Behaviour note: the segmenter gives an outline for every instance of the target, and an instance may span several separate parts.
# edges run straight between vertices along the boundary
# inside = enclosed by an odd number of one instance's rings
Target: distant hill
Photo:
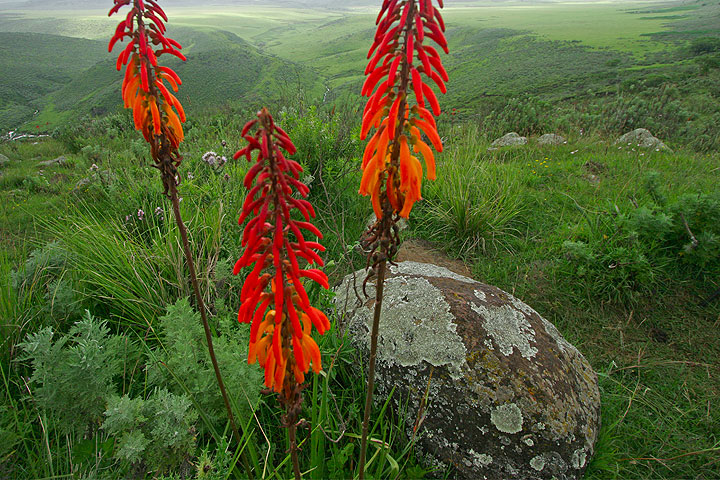
[[[71,118],[89,114],[99,115],[122,109],[119,86],[123,75],[115,69],[115,54],[108,54],[105,42],[85,40],[52,35],[0,33],[0,64],[12,66],[11,74],[0,76],[0,130],[8,130],[30,120],[48,129]],[[179,96],[187,111],[197,111],[229,104],[254,103],[302,90],[311,95],[321,95],[323,88],[322,79],[312,69],[261,53],[254,47],[232,33],[221,31],[206,32],[193,29],[176,28],[174,37],[186,47],[184,51],[189,61],[183,62],[173,58],[164,58],[165,63],[175,69],[184,81]],[[35,109],[40,113],[34,116]]]
[[[34,33],[0,33],[0,63],[2,70],[0,77],[0,126],[4,129],[12,128],[33,116],[34,111],[41,107],[43,97],[59,89],[97,62],[106,50],[104,42]]]

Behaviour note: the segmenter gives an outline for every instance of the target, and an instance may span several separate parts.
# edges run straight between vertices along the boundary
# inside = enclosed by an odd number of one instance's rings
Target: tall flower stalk
[[[291,456],[295,478],[300,479],[296,433],[298,419],[301,409],[303,382],[311,366],[316,374],[322,369],[320,350],[310,334],[313,325],[321,335],[331,327],[325,314],[311,305],[302,280],[307,279],[328,289],[328,277],[317,268],[300,268],[300,262],[324,266],[318,253],[325,250],[319,243],[305,238],[308,234],[322,238],[321,232],[310,222],[316,214],[311,204],[305,199],[310,189],[298,179],[302,169],[298,163],[284,156],[294,154],[296,149],[287,134],[275,122],[266,108],[258,112],[258,118],[247,123],[241,132],[248,145],[235,154],[235,160],[242,156],[253,163],[253,153],[257,152],[253,165],[247,173],[243,183],[248,190],[239,221],[241,225],[247,220],[242,237],[243,254],[235,265],[233,273],[237,275],[245,267],[253,267],[243,283],[238,321],[251,324],[248,364],[258,363],[265,371],[265,386],[278,394],[279,401],[285,411],[282,422],[289,432]]]
[[[440,107],[431,83],[445,94],[448,76],[442,64],[438,51],[425,41],[431,40],[448,53],[444,21],[432,0],[385,0],[376,20],[377,28],[374,41],[368,53],[369,62],[365,71],[367,77],[362,88],[362,95],[369,97],[363,115],[361,138],[365,139],[372,128],[376,130],[366,145],[362,162],[363,173],[359,193],[370,196],[377,220],[365,235],[371,251],[367,262],[373,265],[366,281],[376,275],[376,291],[368,371],[368,382],[362,430],[359,470],[360,479],[364,480],[369,420],[373,393],[378,331],[387,261],[392,261],[399,244],[397,221],[402,217],[407,218],[415,202],[421,199],[421,186],[423,170],[419,157],[424,160],[427,177],[432,180],[436,177],[435,158],[429,143],[440,153],[442,146],[434,117],[440,114]],[[437,0],[439,7],[443,6],[443,0]]]
[[[181,217],[177,187],[180,182],[178,168],[182,160],[178,147],[184,137],[182,124],[185,120],[185,114],[181,104],[171,91],[177,92],[182,80],[171,68],[159,65],[158,58],[167,53],[186,61],[179,43],[165,35],[167,16],[161,7],[153,0],[114,0],[114,4],[108,16],[118,13],[122,7],[129,6],[130,10],[118,25],[108,47],[111,52],[116,43],[128,39],[129,43],[120,53],[117,60],[117,69],[121,70],[125,65],[125,74],[122,86],[122,96],[125,108],[132,109],[135,127],[142,132],[145,139],[150,145],[154,167],[160,171],[165,194],[171,199],[175,220],[181,235],[183,248],[198,309],[202,320],[209,352],[218,384],[223,398],[232,430],[238,441],[242,438],[237,427],[215,354],[205,305],[200,291],[185,225]],[[244,454],[242,458],[247,474],[252,474]]]

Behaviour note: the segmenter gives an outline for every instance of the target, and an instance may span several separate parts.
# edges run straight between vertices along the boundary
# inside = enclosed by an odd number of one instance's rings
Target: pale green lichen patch
[[[480,290],[474,290],[474,292],[475,296],[481,301],[485,303],[487,298],[484,292]]]
[[[523,357],[529,360],[537,354],[538,350],[530,342],[535,343],[535,332],[532,328],[524,313],[509,305],[495,306],[477,305],[471,302],[470,307],[482,318],[483,327],[493,339],[502,354],[507,356],[512,354],[515,347]]]
[[[420,365],[424,361],[436,367],[446,366],[453,380],[460,378],[460,369],[464,365],[467,352],[461,338],[457,333],[454,318],[450,311],[450,306],[444,298],[441,291],[424,278],[396,276],[386,280],[379,332],[381,347],[378,351],[378,360],[400,365],[404,367]],[[354,314],[360,316],[369,329],[372,319],[372,308],[360,308]]]
[[[479,283],[472,279],[455,273],[446,268],[431,264],[410,261],[406,261],[390,267],[391,273],[397,275],[418,275],[428,277],[434,277],[447,278],[466,283]]]
[[[533,457],[530,461],[530,466],[537,471],[541,471],[544,469],[545,465],[545,459],[541,456],[540,455]]]
[[[586,462],[586,451],[582,448],[574,451],[571,458],[571,462],[572,466],[576,469],[580,469],[584,467]]]
[[[504,433],[512,434],[520,432],[522,429],[523,419],[521,410],[515,403],[509,403],[492,409],[491,416],[491,422],[498,430]]]
[[[493,457],[487,454],[482,454],[475,452],[472,448],[468,452],[469,456],[472,457],[472,462],[476,467],[480,468],[485,467],[491,464],[493,461]]]

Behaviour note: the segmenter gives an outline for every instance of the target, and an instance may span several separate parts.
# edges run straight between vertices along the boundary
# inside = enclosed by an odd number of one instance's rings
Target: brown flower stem
[[[301,480],[301,475],[299,465],[298,452],[296,434],[297,427],[295,422],[288,427],[289,432],[290,446],[291,457],[295,479],[297,480]]]
[[[205,305],[201,295],[196,274],[188,239],[187,230],[181,216],[179,205],[179,198],[176,183],[174,180],[165,182],[167,187],[169,184],[169,192],[175,220],[181,236],[183,248],[198,309],[200,313],[203,325],[208,348],[218,385],[220,389],[233,433],[235,436],[239,446],[242,438],[237,427],[227,393],[218,364],[213,345],[212,336],[207,317]],[[249,463],[243,451],[239,456],[250,479],[254,478]]]
[[[376,285],[376,295],[374,307],[373,325],[371,335],[371,342],[368,371],[368,379],[362,430],[360,458],[359,461],[359,476],[360,480],[365,479],[365,469],[367,446],[367,440],[369,425],[369,420],[373,397],[375,366],[376,360],[379,323],[382,305],[386,265],[386,261],[384,260],[378,263]]]

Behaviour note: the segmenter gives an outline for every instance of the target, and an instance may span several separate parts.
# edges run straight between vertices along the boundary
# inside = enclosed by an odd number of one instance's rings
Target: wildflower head
[[[217,154],[213,151],[209,151],[202,155],[202,161],[210,166],[214,166],[216,164]]]
[[[443,33],[445,26],[438,10],[432,4],[432,0],[385,0],[377,20],[375,39],[368,53],[369,62],[365,72],[367,76],[361,93],[369,98],[363,115],[361,138],[365,139],[372,127],[376,130],[366,147],[362,163],[363,173],[359,193],[370,196],[377,217],[381,218],[383,210],[381,197],[386,197],[393,212],[407,218],[415,201],[422,199],[420,191],[423,170],[419,158],[423,158],[428,178],[435,179],[435,157],[423,134],[437,151],[442,151],[442,145],[434,118],[441,112],[434,90],[425,80],[429,80],[444,94],[448,77],[435,47],[423,44],[430,38],[447,53],[447,42]],[[442,8],[442,0],[437,1]]]
[[[243,254],[236,264],[233,273],[237,274],[245,267],[253,267],[244,281],[238,318],[240,322],[251,323],[248,363],[258,362],[265,371],[265,386],[279,392],[291,382],[302,383],[311,365],[315,373],[321,369],[320,350],[310,334],[313,326],[322,334],[331,327],[325,313],[311,306],[302,280],[310,280],[328,289],[328,280],[323,272],[315,268],[301,268],[301,264],[323,266],[323,261],[317,253],[325,249],[308,236],[323,238],[320,232],[310,221],[316,215],[311,204],[305,198],[309,188],[298,179],[302,169],[298,163],[286,157],[295,153],[295,147],[285,132],[275,124],[269,112],[264,108],[254,120],[245,125],[241,134],[249,144],[235,154],[235,159],[242,157],[253,163],[244,180],[248,192],[239,221],[241,225],[247,220],[242,238]],[[303,220],[295,220],[292,215],[294,209]]]
[[[147,142],[151,143],[153,158],[157,161],[161,153],[175,152],[184,136],[181,122],[185,122],[185,114],[181,104],[170,90],[177,92],[181,79],[171,68],[159,65],[158,58],[165,54],[176,56],[182,60],[187,59],[180,51],[181,45],[174,40],[165,36],[167,16],[160,6],[154,0],[114,0],[114,5],[108,15],[116,14],[123,6],[130,6],[130,10],[126,16],[118,25],[108,47],[110,52],[118,41],[122,42],[127,36],[129,43],[120,53],[117,60],[117,70],[126,66],[122,92],[125,108],[132,108],[135,127],[142,132]]]

